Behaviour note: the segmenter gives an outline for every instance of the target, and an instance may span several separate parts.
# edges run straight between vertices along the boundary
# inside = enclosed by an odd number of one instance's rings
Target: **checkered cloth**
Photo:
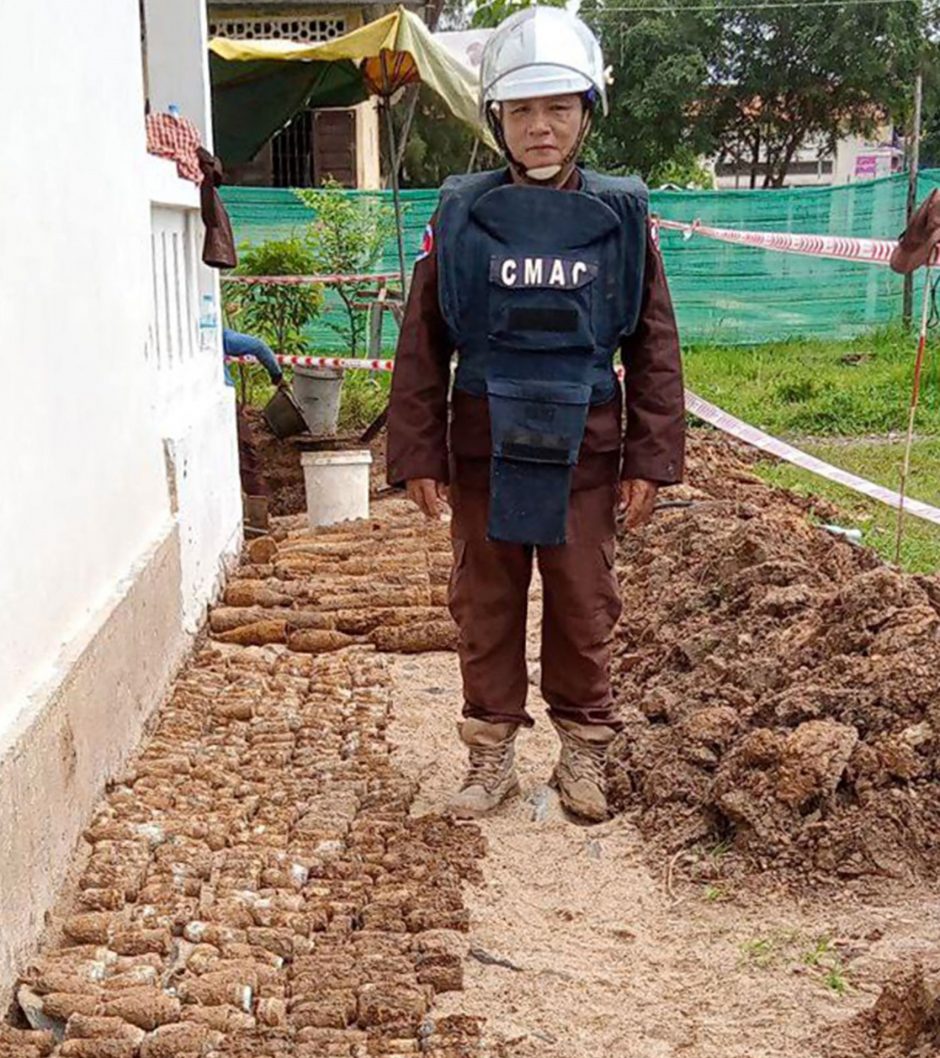
[[[165,113],[153,113],[146,116],[147,148],[149,153],[176,161],[178,173],[181,178],[190,180],[198,186],[202,184],[203,174],[198,161],[197,151],[201,144],[199,132],[190,120]]]

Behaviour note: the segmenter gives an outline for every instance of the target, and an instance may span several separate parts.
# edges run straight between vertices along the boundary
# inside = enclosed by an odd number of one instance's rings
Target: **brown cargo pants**
[[[528,593],[535,556],[543,580],[543,610],[541,634],[541,692],[553,716],[578,723],[621,726],[613,711],[609,674],[611,634],[622,609],[614,566],[616,485],[608,485],[571,492],[566,545],[539,547],[488,541],[486,535],[489,491],[451,485],[453,563],[448,604],[459,629],[459,654],[465,698],[464,716],[492,722],[511,722],[531,726],[534,722],[525,709],[529,681],[526,660],[526,625]]]

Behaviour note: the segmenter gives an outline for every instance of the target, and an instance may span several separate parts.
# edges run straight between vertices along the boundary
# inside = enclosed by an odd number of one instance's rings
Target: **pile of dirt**
[[[273,648],[209,645],[184,670],[144,750],[102,799],[84,836],[87,850],[58,909],[59,932],[24,973],[18,989],[19,1025],[0,1024],[0,1056],[26,1058],[51,1054],[71,1058],[255,1058],[431,1054],[444,1058],[475,1054],[483,1019],[434,1016],[434,994],[461,989],[468,917],[461,892],[464,880],[477,879],[484,844],[479,830],[432,815],[411,817],[417,786],[392,764],[386,734],[390,708],[390,678],[384,658],[362,647],[316,658]]]
[[[698,434],[691,443],[689,484],[672,492],[692,506],[665,510],[643,532],[623,536],[619,569],[625,607],[615,646],[614,686],[627,725],[613,752],[613,800],[622,809],[636,809],[644,832],[675,849],[731,841],[749,867],[789,869],[822,877],[931,873],[940,865],[940,584],[932,579],[899,574],[873,554],[810,524],[797,497],[763,485],[725,442]]]
[[[273,434],[265,421],[261,409],[249,405],[244,410],[249,421],[261,475],[269,491],[269,511],[274,517],[303,513],[306,509],[304,478],[301,463],[301,452],[327,446],[332,448],[353,447],[365,447],[354,437],[340,437],[327,442],[316,442],[306,434],[281,440]],[[383,430],[369,445],[373,460],[370,473],[371,486],[374,492],[385,487],[385,435]]]
[[[261,409],[248,405],[244,410],[250,426],[261,475],[269,491],[269,510],[272,515],[279,516],[295,514],[305,511],[306,505],[303,473],[300,460],[301,450],[294,438],[279,439],[271,431],[264,419]]]
[[[940,1052],[940,962],[936,960],[927,965],[918,962],[895,971],[872,1008],[861,1013],[840,1030],[826,1048],[826,1058],[857,1058],[863,1054],[867,1058],[935,1058]]]

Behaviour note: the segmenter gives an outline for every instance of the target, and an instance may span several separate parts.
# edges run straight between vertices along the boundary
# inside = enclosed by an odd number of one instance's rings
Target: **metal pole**
[[[398,174],[395,160],[397,156],[396,149],[396,142],[391,112],[391,102],[387,96],[383,101],[386,118],[386,125],[389,144],[389,154],[391,170],[390,174],[392,185],[393,199],[396,221],[396,230],[401,281],[402,299],[407,298],[407,283],[403,242],[402,221]]]
[[[404,156],[417,106],[420,84],[412,84],[406,91],[408,96],[407,107],[395,163],[397,170],[401,170],[404,160]],[[430,32],[435,33],[443,8],[444,0],[436,0],[427,20],[427,25]]]
[[[914,89],[914,109],[912,133],[908,158],[908,187],[905,224],[909,224],[916,207],[917,193],[917,178],[919,166],[919,153],[921,133],[923,81],[922,71],[918,68]],[[904,326],[909,329],[912,321],[914,273],[907,273],[904,278],[902,315]]]
[[[930,265],[925,268],[921,322],[915,363],[906,439],[900,479],[895,546],[895,563],[900,564],[904,519],[904,506],[909,474],[916,413],[918,405],[922,370],[925,354],[931,282]]]
[[[469,173],[473,172],[475,167],[480,141],[478,136],[474,141],[466,172]]]

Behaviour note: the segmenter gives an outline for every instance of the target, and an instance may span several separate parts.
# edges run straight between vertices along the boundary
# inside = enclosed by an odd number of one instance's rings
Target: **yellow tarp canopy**
[[[234,40],[214,37],[209,44],[210,51],[222,60],[253,62],[351,62],[359,69],[366,87],[372,94],[391,95],[404,85],[419,79],[436,93],[456,117],[471,126],[489,141],[489,133],[480,123],[477,99],[478,75],[435,39],[422,20],[411,12],[399,7],[396,11],[331,41],[313,44],[304,44],[281,40]]]

